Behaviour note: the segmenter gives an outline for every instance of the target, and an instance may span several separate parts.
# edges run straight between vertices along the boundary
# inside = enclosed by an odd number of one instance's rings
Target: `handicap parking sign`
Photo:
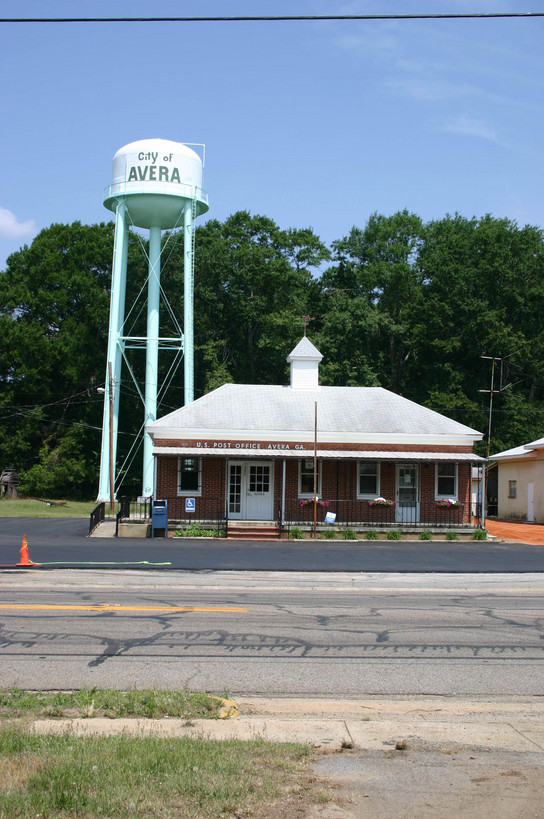
[[[195,498],[186,497],[185,502],[185,512],[188,513],[194,513],[195,511]]]

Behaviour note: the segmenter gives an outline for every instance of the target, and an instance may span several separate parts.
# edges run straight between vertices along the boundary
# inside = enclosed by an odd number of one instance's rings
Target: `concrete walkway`
[[[107,519],[98,524],[91,534],[91,537],[100,538],[111,538],[115,537],[116,529],[116,520],[109,520]]]
[[[429,697],[354,700],[274,699],[252,697],[235,700],[241,714],[234,718],[219,720],[188,720],[175,718],[151,719],[136,718],[110,719],[106,718],[37,720],[31,724],[31,730],[41,734],[62,733],[112,735],[123,734],[171,737],[191,736],[221,740],[232,739],[250,740],[260,738],[278,742],[299,742],[333,750],[352,748],[368,750],[388,750],[403,742],[413,747],[424,745],[436,748],[477,748],[483,750],[526,752],[544,752],[544,702],[539,698],[509,698],[495,701]]]
[[[544,545],[544,525],[538,524],[530,524],[513,521],[500,521],[487,518],[485,522],[486,527],[490,534],[501,540],[508,540],[517,541],[528,544],[539,545]]]

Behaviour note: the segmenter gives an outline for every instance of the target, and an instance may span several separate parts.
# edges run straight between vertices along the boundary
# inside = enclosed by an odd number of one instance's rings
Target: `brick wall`
[[[178,478],[178,456],[164,456],[157,459],[157,498],[168,500],[168,511],[169,519],[179,520],[195,518],[200,519],[219,520],[223,516],[225,493],[225,474],[226,466],[225,459],[220,457],[210,457],[202,459],[202,490],[200,496],[195,496],[195,514],[185,512],[185,496],[179,497],[177,492]]]
[[[439,521],[455,523],[470,522],[471,482],[471,462],[458,463],[458,496],[463,506],[457,510],[437,510],[435,506],[435,462],[423,462],[419,464],[420,486],[421,520],[435,516]],[[325,460],[321,462],[322,488],[322,500],[349,502],[349,513],[370,520],[376,511],[372,512],[366,499],[357,500],[357,460]],[[202,488],[201,497],[196,496],[196,518],[219,517],[225,500],[227,458],[208,456],[202,455]],[[176,519],[191,518],[190,514],[185,515],[185,498],[177,495],[178,456],[160,456],[157,465],[157,497],[169,501],[169,518]],[[299,459],[289,458],[286,462],[286,513],[294,511],[298,505],[298,491]],[[382,461],[380,468],[380,494],[387,499],[395,500],[396,467],[394,462]],[[282,498],[283,462],[280,455],[274,462],[274,495],[273,516],[276,517]],[[343,509],[341,503],[329,507],[340,515]],[[394,522],[394,513],[390,513]]]

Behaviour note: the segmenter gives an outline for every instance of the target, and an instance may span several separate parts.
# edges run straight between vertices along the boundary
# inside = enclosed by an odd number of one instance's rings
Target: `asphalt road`
[[[88,523],[86,519],[0,518],[0,567],[13,566],[19,561],[22,536],[26,533],[31,559],[48,570],[63,567],[156,568],[202,571],[207,570],[371,572],[544,572],[544,546],[515,543],[482,542],[362,541],[338,541],[248,542],[161,538],[151,539],[103,539],[87,537]]]
[[[239,694],[338,696],[427,694],[484,696],[541,695],[544,676],[544,579],[539,575],[434,575],[324,575],[257,573],[118,572],[65,570],[57,572],[3,572],[0,576],[0,686],[55,688],[91,686],[187,688]]]

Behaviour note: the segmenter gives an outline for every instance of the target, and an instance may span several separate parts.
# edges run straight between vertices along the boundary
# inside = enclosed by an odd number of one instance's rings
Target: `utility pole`
[[[317,451],[317,400],[314,406],[314,511],[313,534],[313,538],[317,539],[317,484],[318,474]]]
[[[490,446],[491,434],[492,418],[493,398],[494,394],[495,362],[500,360],[502,366],[502,359],[488,356],[480,356],[480,358],[492,360],[492,365],[490,389],[488,390],[479,390],[479,392],[490,394],[489,415],[488,428],[487,457],[488,459],[490,455]]]
[[[489,459],[490,453],[490,447],[492,423],[493,399],[495,393],[500,393],[520,382],[510,383],[503,387],[503,362],[505,358],[509,358],[516,353],[512,353],[505,357],[500,357],[481,355],[480,358],[490,360],[492,361],[492,367],[490,387],[489,390],[482,389],[478,392],[490,394],[488,431],[487,456]],[[500,362],[500,375],[499,388],[495,390],[495,362]]]

